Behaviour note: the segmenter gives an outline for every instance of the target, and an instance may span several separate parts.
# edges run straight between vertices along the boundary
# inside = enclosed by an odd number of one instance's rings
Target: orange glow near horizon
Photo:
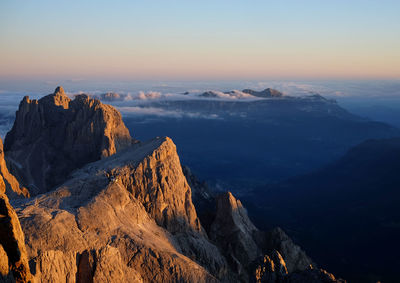
[[[397,4],[393,2],[389,5],[370,4],[362,6],[345,3],[302,5],[293,1],[290,6],[277,4],[256,3],[251,4],[206,1],[202,4],[176,2],[172,4],[160,2],[155,6],[142,3],[124,2],[114,6],[102,2],[95,6],[62,1],[58,4],[48,1],[38,5],[29,2],[22,5],[6,0],[0,4],[0,35],[3,41],[0,47],[0,78],[50,78],[54,77],[140,79],[164,78],[169,79],[240,79],[275,78],[381,78],[400,79],[400,38],[398,34],[400,22],[395,12]],[[53,9],[62,9],[63,14],[49,12]]]

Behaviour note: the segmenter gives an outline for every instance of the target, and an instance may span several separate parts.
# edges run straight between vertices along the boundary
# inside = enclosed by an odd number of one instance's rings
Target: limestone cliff
[[[0,282],[29,282],[32,278],[29,268],[26,249],[25,248],[24,236],[17,215],[9,202],[8,198],[5,194],[6,186],[1,175],[0,176]]]
[[[0,175],[3,179],[5,186],[6,195],[10,197],[20,196],[29,197],[29,193],[27,189],[21,186],[20,185],[16,178],[11,174],[10,173],[7,167],[4,156],[3,145],[1,138],[0,139]]]
[[[69,173],[87,163],[92,162],[111,155],[132,144],[132,139],[122,120],[120,113],[111,106],[102,103],[85,95],[78,95],[72,100],[65,94],[62,87],[58,87],[54,93],[37,100],[24,97],[19,106],[14,124],[10,132],[6,136],[4,146],[7,162],[12,172],[29,190],[32,195],[49,191],[52,187],[65,181]]]
[[[199,221],[191,199],[191,190],[183,174],[175,146],[169,137],[135,145],[112,156],[87,165],[73,173],[70,179],[55,190],[29,200],[19,200],[18,205],[21,224],[26,236],[29,257],[34,267],[32,272],[38,281],[70,282],[82,282],[101,281],[106,278],[110,282],[215,282],[220,278],[230,278],[226,261],[215,245],[210,242]]]

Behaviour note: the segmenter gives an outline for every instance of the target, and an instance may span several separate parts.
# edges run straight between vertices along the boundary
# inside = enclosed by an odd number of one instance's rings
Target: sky
[[[144,1],[89,1],[39,0],[35,1],[17,0],[0,0],[0,80],[39,80],[66,79],[79,81],[87,79],[122,80],[141,80],[162,79],[166,80],[247,79],[400,79],[400,1],[376,0],[295,1],[237,0],[189,1],[160,0]]]

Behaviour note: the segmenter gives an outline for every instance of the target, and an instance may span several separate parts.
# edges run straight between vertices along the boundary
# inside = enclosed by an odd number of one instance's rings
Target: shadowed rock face
[[[260,231],[253,225],[240,201],[235,198],[230,192],[220,195],[217,199],[217,211],[209,232],[210,238],[216,242],[222,253],[226,258],[228,263],[233,271],[237,274],[241,281],[248,282],[264,282],[268,283],[283,282],[343,282],[338,280],[332,275],[321,269],[312,269],[313,263],[303,250],[298,246],[286,235],[282,229],[278,228],[273,229],[267,232]]]
[[[298,245],[296,245],[286,233],[280,228],[276,227],[266,232],[258,232],[257,238],[260,244],[266,252],[271,252],[275,250],[281,254],[285,260],[288,271],[289,272],[299,271],[307,269],[311,265],[315,265],[315,264]]]
[[[4,147],[8,164],[12,172],[29,190],[32,195],[49,191],[52,187],[63,182],[71,171],[86,164],[111,155],[132,144],[132,139],[122,120],[119,112],[111,106],[102,103],[85,95],[77,95],[73,101],[65,94],[62,87],[58,87],[54,93],[37,100],[32,100],[26,97],[21,101],[14,124],[10,132],[6,135]]]
[[[29,268],[26,249],[25,248],[24,236],[18,218],[5,193],[6,187],[1,174],[0,176],[0,282],[29,282],[32,278]]]
[[[216,242],[221,248],[228,261],[234,270],[240,275],[247,277],[247,265],[249,264],[258,257],[262,255],[262,251],[253,238],[253,234],[258,230],[249,219],[246,211],[239,200],[236,200],[234,196],[228,191],[217,198],[217,210],[215,219],[210,228],[210,238]]]
[[[346,283],[346,281],[342,279],[338,279],[332,274],[322,269],[314,269],[311,265],[309,268],[303,271],[300,271],[294,272],[290,274],[286,277],[284,278],[283,282],[288,283],[306,283],[304,282],[311,283]]]
[[[8,169],[4,158],[3,143],[0,137],[0,176],[2,177],[5,184],[5,192],[8,197],[13,197],[20,196],[29,197],[29,193],[27,189],[21,186],[20,185],[15,177],[11,174],[10,174]]]

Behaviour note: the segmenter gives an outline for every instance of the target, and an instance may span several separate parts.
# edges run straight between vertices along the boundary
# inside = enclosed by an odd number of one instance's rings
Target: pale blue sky
[[[0,78],[88,78],[149,79],[154,78],[167,79],[304,78],[400,78],[400,1],[339,0],[333,1],[238,1],[231,0],[195,1],[44,1],[0,0]]]

